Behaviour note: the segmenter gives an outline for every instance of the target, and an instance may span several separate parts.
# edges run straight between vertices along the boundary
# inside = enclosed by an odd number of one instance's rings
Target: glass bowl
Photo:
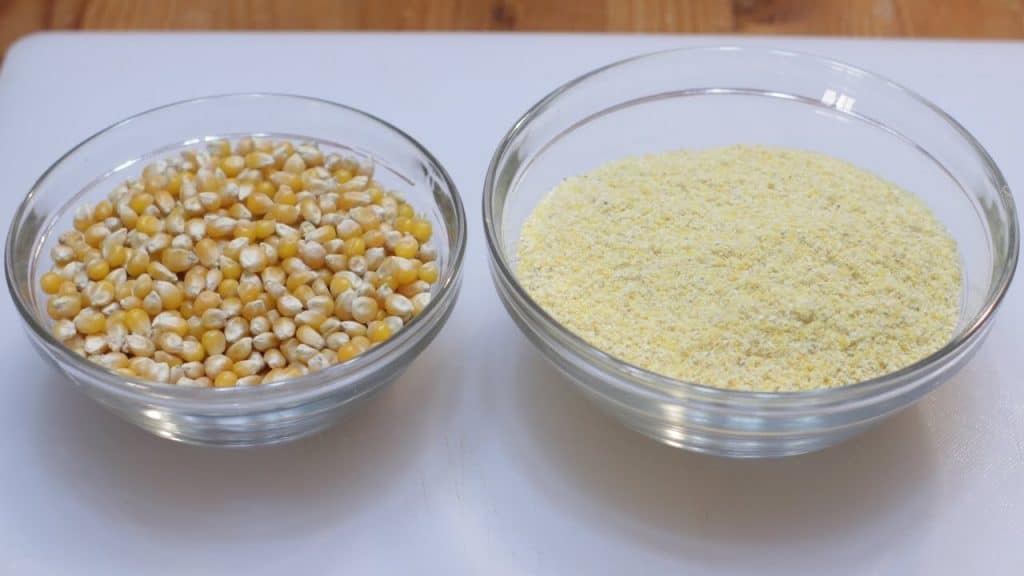
[[[466,236],[465,213],[458,192],[444,168],[423,146],[394,126],[361,111],[324,100],[297,96],[265,94],[238,94],[196,99],[157,108],[128,118],[92,136],[64,155],[40,177],[14,215],[6,246],[6,273],[10,292],[35,347],[85,393],[128,420],[160,436],[195,444],[238,446],[269,444],[294,439],[327,427],[362,400],[395,379],[430,342],[448,318],[458,295]],[[318,141],[325,152],[335,151],[375,162],[375,178],[388,188],[400,191],[418,212],[426,214],[434,226],[440,272],[431,301],[422,313],[386,342],[349,361],[298,378],[258,386],[220,389],[182,387],[116,375],[70,351],[50,334],[52,323],[46,313],[46,300],[38,285],[38,278],[50,266],[49,253],[59,233],[72,227],[73,208],[84,202],[95,203],[126,178],[137,178],[146,162],[190,148],[201,147],[206,140],[257,134]]]
[[[1018,257],[1018,225],[1012,196],[1001,173],[979,143],[951,117],[925,99],[885,78],[830,59],[784,51],[726,47],[666,51],[629,59],[595,70],[553,91],[518,120],[498,146],[488,171],[483,194],[483,213],[494,283],[508,312],[528,338],[591,399],[628,426],[664,443],[696,451],[735,457],[766,457],[804,453],[835,444],[919,399],[958,371],[982,342],[1013,275]],[[764,393],[726,390],[675,380],[629,365],[587,344],[548,315],[521,287],[514,272],[515,255],[521,224],[547,192],[567,176],[585,173],[612,159],[683,148],[704,148],[738,143],[782,146],[826,153],[867,169],[918,195],[931,207],[959,244],[964,275],[961,317],[950,342],[935,353],[904,369],[864,382],[810,392]]]

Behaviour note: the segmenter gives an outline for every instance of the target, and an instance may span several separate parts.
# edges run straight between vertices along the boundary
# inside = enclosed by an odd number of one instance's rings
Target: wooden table
[[[40,30],[69,29],[132,29],[427,30],[493,30],[791,34],[993,38],[1024,38],[1024,0],[570,0],[208,0],[0,0],[0,55],[17,37]]]

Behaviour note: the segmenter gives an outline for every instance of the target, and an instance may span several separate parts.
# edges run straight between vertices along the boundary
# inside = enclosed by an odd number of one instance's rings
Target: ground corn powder
[[[838,386],[872,378],[906,366],[937,350],[949,340],[958,318],[962,276],[956,244],[925,204],[900,188],[846,162],[811,152],[756,146],[733,146],[699,151],[678,151],[611,162],[588,174],[564,180],[543,199],[523,226],[517,257],[518,277],[528,292],[553,317],[594,346],[632,364],[675,378],[722,388],[764,391],[795,391]]]

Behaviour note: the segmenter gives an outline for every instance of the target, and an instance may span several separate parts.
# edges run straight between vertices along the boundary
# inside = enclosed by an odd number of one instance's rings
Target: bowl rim
[[[94,383],[112,394],[133,397],[139,400],[202,410],[251,410],[267,409],[283,404],[298,404],[333,393],[340,389],[357,385],[381,366],[395,361],[405,350],[432,333],[432,328],[445,320],[458,292],[468,232],[464,206],[457,187],[447,170],[427,148],[403,130],[381,118],[357,108],[322,98],[298,94],[275,92],[239,92],[208,95],[180,100],[147,109],[119,120],[95,132],[65,152],[36,179],[14,213],[6,240],[5,255],[5,274],[10,294],[23,321],[56,357],[58,364],[70,364],[90,378],[90,384]],[[325,106],[369,120],[381,129],[392,132],[408,144],[436,170],[448,191],[455,213],[455,223],[451,230],[454,240],[433,297],[423,311],[388,340],[347,361],[301,376],[253,386],[223,388],[182,386],[116,374],[78,355],[54,337],[35,314],[15,280],[13,247],[30,204],[52,172],[90,143],[152,114],[215,101],[231,101],[241,99],[268,99],[291,103],[310,103]],[[151,151],[142,151],[143,157]]]
[[[995,311],[1004,298],[1016,271],[1019,251],[1019,224],[1014,200],[1004,176],[988,152],[970,132],[949,114],[921,95],[889,78],[833,58],[792,50],[731,45],[706,45],[694,47],[673,48],[634,55],[591,70],[557,87],[533,105],[517,119],[498,144],[488,167],[483,189],[482,208],[485,234],[495,277],[527,313],[540,322],[541,326],[531,324],[529,318],[520,318],[530,329],[554,338],[603,374],[612,377],[609,381],[612,387],[655,401],[693,401],[740,408],[777,409],[789,410],[809,406],[831,406],[838,410],[852,409],[852,401],[872,403],[900,394],[904,389],[916,385],[916,377],[960,352],[987,328]],[[975,320],[941,348],[912,364],[877,377],[836,387],[793,392],[769,392],[721,388],[672,378],[631,364],[593,346],[561,324],[531,297],[518,281],[509,260],[501,248],[498,232],[503,224],[494,220],[497,166],[507,154],[513,141],[538,117],[564,95],[592,78],[639,62],[665,56],[698,54],[707,52],[753,53],[825,65],[863,79],[878,82],[901,93],[935,114],[958,134],[977,155],[1009,215],[1008,232],[1009,251],[1003,263],[1004,268]]]

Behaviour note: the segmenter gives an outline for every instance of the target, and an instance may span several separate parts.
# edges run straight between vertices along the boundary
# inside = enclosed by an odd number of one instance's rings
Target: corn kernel
[[[242,269],[240,265],[234,260],[225,256],[221,256],[219,263],[220,269],[223,275],[223,278],[237,280],[241,277]]]
[[[132,196],[128,204],[131,209],[137,214],[142,214],[149,206],[153,204],[155,200],[153,195],[149,193],[140,193]]]
[[[421,219],[414,219],[412,222],[410,232],[417,241],[422,242],[427,242],[432,237],[432,225],[429,220]]]
[[[410,259],[415,257],[419,249],[419,244],[416,239],[411,236],[405,236],[395,243],[394,250],[395,255],[403,258]]]
[[[63,281],[61,277],[54,272],[48,272],[43,274],[40,280],[40,284],[43,291],[47,294],[55,294],[59,291]]]
[[[104,279],[110,271],[110,266],[106,261],[100,258],[96,258],[87,264],[86,269],[89,279],[97,281]]]
[[[438,280],[438,270],[436,262],[429,262],[422,265],[419,269],[419,279],[428,283],[432,284]]]
[[[133,249],[126,262],[125,267],[126,270],[129,275],[134,277],[145,273],[148,267],[150,260],[148,253],[143,249],[139,248],[140,249]]]
[[[353,237],[345,240],[344,248],[343,250],[345,255],[350,258],[354,256],[362,256],[366,250],[366,245],[365,240],[361,237]]]
[[[238,380],[238,376],[233,371],[225,370],[218,374],[214,380],[213,386],[219,388],[230,387],[234,387]]]
[[[279,203],[274,205],[274,206],[270,212],[270,217],[278,222],[290,225],[295,224],[298,220],[300,215],[298,206]]]
[[[226,339],[224,333],[219,330],[208,330],[202,334],[201,343],[207,354],[212,356],[213,355],[223,354],[226,349]]]
[[[414,218],[410,217],[398,217],[395,221],[394,229],[402,234],[406,234],[411,233]]]
[[[106,326],[106,317],[100,312],[87,308],[76,315],[74,321],[75,327],[79,333],[86,335],[96,334],[105,330]]]
[[[339,347],[336,352],[338,362],[345,362],[351,359],[360,353],[361,351],[357,345],[350,341],[349,341]]]
[[[151,321],[149,315],[141,308],[134,308],[126,311],[125,325],[132,334],[147,336],[151,333]]]
[[[369,324],[367,332],[367,337],[371,342],[376,343],[382,342],[391,337],[391,331],[387,323],[380,321],[374,321]]]

